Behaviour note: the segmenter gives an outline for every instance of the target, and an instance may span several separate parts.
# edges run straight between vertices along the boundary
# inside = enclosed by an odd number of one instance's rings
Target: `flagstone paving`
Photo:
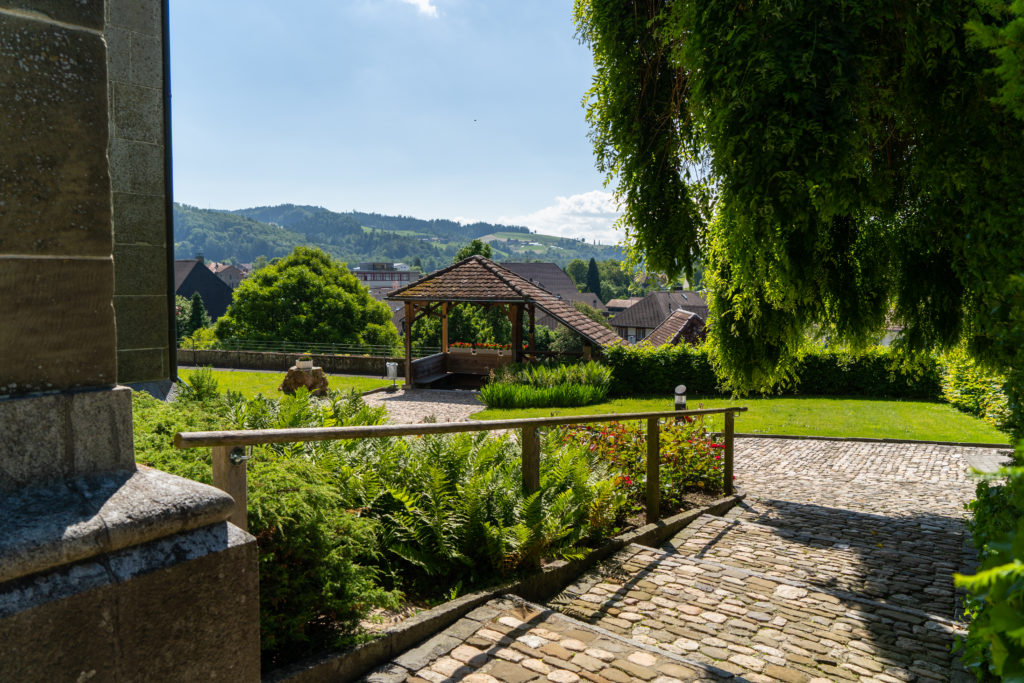
[[[955,446],[745,438],[737,440],[735,473],[746,499],[723,517],[702,516],[659,549],[631,545],[584,575],[544,606],[533,606],[511,598],[491,603],[371,676],[367,680],[652,681],[696,680],[803,681],[969,681],[950,650],[961,627],[952,573],[971,569],[963,506],[974,494],[968,465],[998,463],[998,450]]]

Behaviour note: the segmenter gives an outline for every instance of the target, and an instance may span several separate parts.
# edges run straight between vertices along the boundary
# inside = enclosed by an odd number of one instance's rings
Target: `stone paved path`
[[[958,630],[959,600],[952,586],[952,572],[970,569],[970,552],[965,549],[964,503],[971,499],[974,487],[968,465],[997,462],[996,450],[952,446],[771,439],[739,439],[736,457],[737,483],[748,498],[723,517],[703,516],[659,549],[632,545],[581,577],[543,608],[498,600],[452,628],[368,680],[450,680],[655,681],[736,679],[754,681],[968,681],[949,651]],[[588,650],[608,652],[603,659]]]

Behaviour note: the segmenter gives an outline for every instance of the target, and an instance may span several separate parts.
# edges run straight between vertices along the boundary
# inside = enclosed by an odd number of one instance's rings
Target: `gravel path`
[[[372,406],[385,405],[389,414],[389,421],[396,424],[412,424],[421,423],[432,419],[438,422],[460,422],[469,420],[470,415],[486,408],[480,401],[478,392],[468,391],[417,389],[400,389],[394,393],[376,392],[365,396],[365,402]]]

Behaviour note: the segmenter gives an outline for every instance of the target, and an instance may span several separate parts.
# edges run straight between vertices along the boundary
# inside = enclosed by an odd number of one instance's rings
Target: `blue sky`
[[[581,102],[592,75],[591,53],[574,39],[571,0],[259,0],[175,0],[171,4],[172,111],[175,199],[204,208],[230,209],[287,202],[429,218],[499,221],[526,225],[541,232],[614,242],[615,205],[596,170]]]

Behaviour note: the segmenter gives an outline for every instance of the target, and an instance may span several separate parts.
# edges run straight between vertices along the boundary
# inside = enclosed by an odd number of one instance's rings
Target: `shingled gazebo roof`
[[[386,297],[391,300],[414,302],[441,302],[486,304],[491,303],[533,303],[539,308],[589,341],[600,346],[613,346],[627,343],[614,332],[581,313],[569,302],[482,256],[474,255],[425,277],[409,285],[393,291]]]

